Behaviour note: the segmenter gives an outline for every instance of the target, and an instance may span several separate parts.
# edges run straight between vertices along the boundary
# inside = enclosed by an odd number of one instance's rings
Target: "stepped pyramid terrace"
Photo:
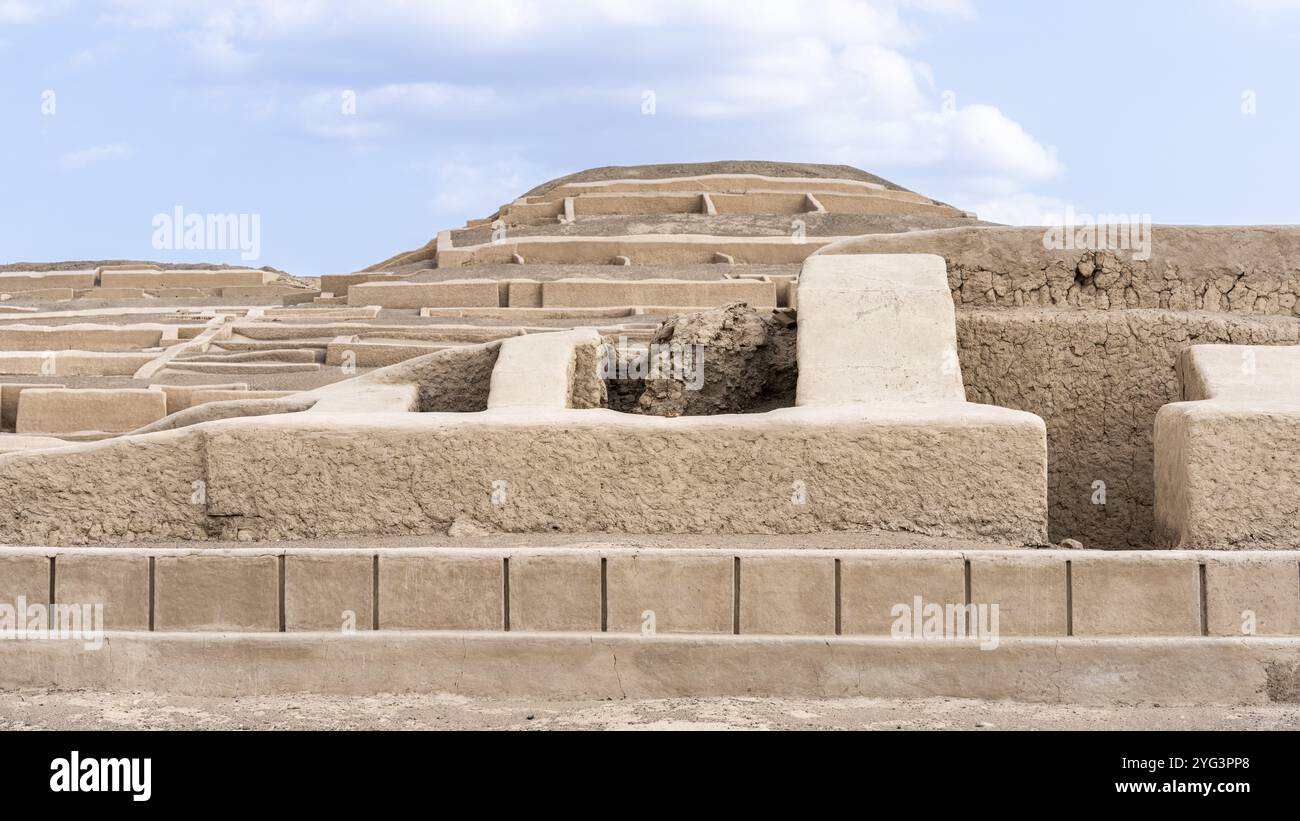
[[[1081,228],[1008,227],[849,166],[764,162],[598,167],[542,184],[484,216],[361,270],[308,278],[270,269],[118,260],[0,265],[0,602],[102,604],[106,654],[64,640],[0,642],[0,680],[6,687],[169,689],[212,694],[430,692],[574,699],[714,695],[956,697],[1103,704],[1140,700],[1230,703],[1300,702],[1300,227],[1107,224]]]

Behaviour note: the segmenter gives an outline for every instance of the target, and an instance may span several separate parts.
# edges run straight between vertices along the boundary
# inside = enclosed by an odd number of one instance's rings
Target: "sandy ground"
[[[446,694],[343,697],[308,695],[226,698],[199,698],[175,694],[21,691],[0,695],[0,730],[27,729],[364,729],[535,730],[539,729],[688,730],[815,730],[838,729],[875,730],[1010,730],[1014,729],[1127,730],[1300,730],[1300,704],[1251,706],[1172,706],[1153,704],[1122,706],[1049,705],[952,699],[881,700],[869,699],[690,698],[624,701],[551,701],[512,699],[476,699]]]

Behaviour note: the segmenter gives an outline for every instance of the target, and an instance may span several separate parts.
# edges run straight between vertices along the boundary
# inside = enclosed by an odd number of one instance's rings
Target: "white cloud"
[[[966,207],[976,213],[981,220],[1009,225],[1033,226],[1053,224],[1054,219],[1058,222],[1070,204],[1062,199],[1021,192],[967,203]]]
[[[951,141],[951,153],[955,159],[970,165],[1004,173],[1012,177],[1029,180],[1042,180],[1058,176],[1063,169],[1053,148],[1043,146],[1031,136],[1017,123],[1008,118],[995,107],[977,104],[964,107],[955,113],[941,116]]]
[[[436,164],[428,175],[430,181],[429,188],[435,192],[429,203],[434,212],[446,214],[471,214],[482,217],[492,213],[498,206],[511,201],[523,191],[532,187],[538,179],[544,179],[536,169],[527,169],[503,159],[484,162],[468,157],[458,161],[443,161]]]
[[[27,23],[34,22],[46,10],[41,2],[30,0],[0,0],[0,24],[9,23]]]
[[[1029,133],[1007,113],[972,97],[960,106],[940,106],[942,91],[962,81],[960,77],[936,78],[932,67],[914,56],[929,18],[975,19],[971,0],[657,0],[498,0],[488,7],[456,0],[368,0],[283,0],[261,3],[238,0],[118,0],[103,19],[111,26],[173,29],[192,63],[218,85],[233,77],[289,79],[283,111],[298,118],[294,126],[316,137],[361,143],[389,139],[418,139],[435,129],[440,139],[472,147],[475,129],[494,138],[507,132],[522,145],[538,145],[559,126],[606,121],[634,108],[643,88],[656,91],[658,113],[678,127],[685,147],[698,155],[702,141],[721,132],[768,146],[786,157],[876,167],[941,168],[956,179],[996,178],[1014,192],[1060,175],[1063,167],[1053,147]],[[357,114],[341,115],[338,94],[347,87],[357,92]],[[1270,5],[1283,0],[1249,0]]]
[[[405,129],[415,131],[467,118],[498,114],[506,104],[492,88],[484,86],[464,86],[441,83],[399,83],[368,89],[337,89],[312,93],[298,103],[304,128],[317,136],[355,141],[373,139]]]
[[[124,157],[129,155],[130,149],[128,145],[119,143],[91,147],[66,154],[61,159],[61,164],[64,168],[69,170],[82,168],[100,162]]]

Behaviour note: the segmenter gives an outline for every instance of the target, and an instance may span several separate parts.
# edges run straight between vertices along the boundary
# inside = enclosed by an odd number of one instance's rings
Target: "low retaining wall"
[[[1257,703],[1299,701],[1300,599],[1298,553],[1208,554],[1183,551],[1135,556],[1089,551],[691,550],[596,548],[308,549],[185,550],[0,548],[0,604],[102,606],[99,645],[90,635],[0,642],[0,687],[182,690],[201,694],[426,692],[599,698],[737,695],[1012,698],[1048,702],[1112,703],[1130,701]],[[926,604],[971,616],[963,633],[954,619],[926,614]]]
[[[418,534],[444,531],[458,519],[509,532],[805,533],[834,530],[893,530],[1034,544],[1046,541],[1045,436],[1041,420],[1027,414],[963,403],[882,404],[849,411],[789,409],[758,415],[668,418],[639,417],[602,410],[466,414],[318,412],[236,419],[41,454],[0,456],[0,491],[15,502],[0,510],[0,539],[17,542],[74,544],[218,537],[265,540],[355,534]],[[202,506],[190,499],[196,481],[206,488]]]
[[[173,269],[156,271],[117,271],[105,270],[100,273],[99,285],[106,288],[136,288],[149,289],[182,287],[195,288],[216,288],[226,286],[258,286],[275,282],[277,274],[258,270],[240,269],[207,269],[193,270]]]
[[[175,692],[220,696],[307,692],[346,695],[404,692],[453,693],[467,696],[590,699],[737,696],[1012,699],[1031,702],[1126,705],[1134,702],[1248,704],[1298,701],[1294,680],[1297,639],[1006,639],[996,652],[985,652],[974,642],[846,638],[451,632],[199,634],[134,632],[108,634],[101,652],[86,652],[81,641],[0,641],[0,685],[7,689],[32,688]]]
[[[20,272],[0,273],[0,292],[16,293],[21,292],[54,289],[76,289],[89,288],[95,286],[96,270],[80,271]]]
[[[369,282],[399,281],[407,278],[409,274],[399,274],[378,271],[366,273],[332,274],[321,275],[320,280],[322,293],[331,293],[336,297],[346,297],[351,286]]]
[[[553,188],[542,195],[525,198],[530,201],[548,201],[594,193],[717,192],[742,192],[754,189],[791,191],[800,193],[811,190],[850,193],[882,193],[902,199],[920,202],[931,202],[928,198],[910,191],[887,189],[882,184],[859,180],[817,177],[779,177],[755,174],[709,174],[693,176],[671,177],[656,179],[624,179],[567,183]]]
[[[358,367],[381,367],[394,364],[435,351],[442,350],[450,347],[455,343],[424,342],[416,340],[406,340],[364,339],[353,336],[342,336],[328,343],[326,350],[325,364],[335,366],[350,365]]]
[[[1094,638],[1175,636],[1272,637],[1300,635],[1300,555],[1297,551],[1224,553],[1180,551],[1134,554],[1109,551],[760,549],[756,550],[590,547],[566,548],[429,548],[327,549],[266,547],[233,550],[0,548],[0,603],[22,596],[32,603],[62,603],[103,603],[106,629],[176,631],[343,631],[350,625],[357,630],[456,630],[704,634],[910,637],[916,623],[925,621],[924,605],[986,607],[985,623],[969,622],[971,633],[983,626],[994,640],[1012,637]],[[915,620],[898,621],[903,607]]]
[[[585,279],[571,278],[540,283],[542,307],[573,307],[648,306],[667,305],[713,307],[743,300],[756,308],[776,306],[776,289],[774,283],[751,280],[730,279],[708,280],[671,280],[665,279],[623,280]]]
[[[166,385],[160,384],[150,385],[150,390],[160,390],[166,397],[166,410],[169,415],[186,409],[192,406],[194,393],[198,391],[211,390],[246,391],[250,388],[247,383],[228,383],[224,384],[194,385]]]
[[[450,280],[435,282],[369,282],[352,285],[348,290],[348,304],[352,306],[376,305],[387,308],[456,307],[499,307],[498,285],[496,280],[475,280]]]
[[[76,350],[58,350],[39,352],[22,351],[18,352],[0,351],[0,374],[35,375],[64,377],[73,376],[132,376],[143,366],[155,360],[160,355],[155,352],[136,353],[120,352],[100,352]]]
[[[833,237],[750,237],[687,235],[630,235],[617,237],[528,236],[470,246],[441,248],[437,252],[437,264],[439,268],[510,263],[516,254],[531,263],[582,264],[607,264],[616,257],[623,256],[638,264],[693,264],[714,263],[716,253],[728,254],[739,264],[792,264],[801,262],[820,247],[843,238]]]
[[[142,327],[76,324],[44,326],[14,325],[0,326],[0,351],[40,351],[63,350],[96,351],[128,351],[158,347],[161,343],[164,330],[161,326],[146,326]]]
[[[216,402],[239,401],[265,399],[276,399],[297,394],[299,391],[256,390],[238,389],[205,389],[193,391],[190,407]]]

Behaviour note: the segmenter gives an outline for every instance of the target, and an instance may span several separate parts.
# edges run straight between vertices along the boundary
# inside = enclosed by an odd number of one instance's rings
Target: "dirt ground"
[[[1300,705],[1220,706],[1174,706],[1155,704],[1123,706],[1051,705],[952,699],[881,700],[877,699],[696,698],[614,701],[555,701],[512,699],[479,699],[447,694],[424,695],[394,694],[359,697],[300,695],[226,698],[144,693],[58,692],[22,689],[0,695],[0,730],[33,729],[170,729],[327,730],[331,729],[558,730],[1016,730],[1191,730],[1300,730]]]

